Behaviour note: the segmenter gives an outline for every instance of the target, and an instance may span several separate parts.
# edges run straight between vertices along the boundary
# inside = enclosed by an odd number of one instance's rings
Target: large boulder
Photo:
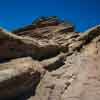
[[[0,100],[8,99],[12,99],[17,98],[20,96],[18,95],[23,96],[23,94],[28,93],[33,90],[35,90],[36,86],[40,80],[41,76],[41,72],[35,69],[37,68],[34,67],[37,67],[38,69],[39,65],[37,62],[38,66],[35,66],[37,65],[32,63],[36,63],[29,57],[26,58],[22,58],[16,59],[6,63],[0,64]]]

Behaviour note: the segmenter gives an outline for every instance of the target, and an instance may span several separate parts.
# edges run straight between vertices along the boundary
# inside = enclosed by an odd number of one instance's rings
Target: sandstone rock
[[[100,100],[100,65],[99,67],[100,61],[100,25],[98,25],[82,33],[83,32],[74,32],[74,26],[71,24],[65,21],[61,21],[55,16],[51,16],[49,17],[41,17],[36,20],[31,24],[33,25],[29,25],[23,28],[18,29],[12,32],[8,32],[2,29],[0,29],[0,60],[3,61],[0,65],[0,100],[5,99],[9,99],[26,100]]]
[[[36,40],[30,37],[24,37],[18,36],[9,32],[7,32],[3,30],[1,31],[0,32],[1,36],[0,37],[0,44],[1,42],[0,49],[0,59],[10,59],[20,57],[27,56],[31,56],[35,58],[39,58],[38,59],[42,57],[44,55],[50,56],[48,54],[48,53],[52,55],[55,54],[57,54],[59,50],[59,46],[56,44],[52,42],[48,43],[43,42],[39,41]]]
[[[50,71],[54,70],[58,68],[62,65],[64,65],[65,56],[66,55],[62,53],[57,56],[46,60],[44,60],[42,61],[41,64],[43,67],[45,69],[49,71]]]
[[[38,86],[35,97],[32,97],[28,100],[98,100],[100,99],[99,92],[100,92],[99,85],[100,85],[99,78],[99,73],[100,65],[99,67],[100,57],[99,59],[100,55],[99,51],[100,47],[100,44],[97,38],[95,38],[95,41],[91,39],[91,43],[89,43],[86,47],[85,46],[81,52],[75,52],[71,55],[66,57],[65,64],[60,67],[57,69],[52,70],[52,72],[47,72],[44,77],[41,81],[39,85]],[[98,31],[100,30],[96,31],[94,35],[99,34]],[[90,29],[93,31],[94,29],[95,28]],[[94,52],[94,49],[96,49],[96,52]],[[91,34],[90,33],[88,30],[89,33],[87,35]],[[84,47],[85,45],[83,41]],[[99,26],[95,27],[96,28]]]
[[[0,59],[10,59],[18,57],[30,56],[36,59],[43,60],[41,59],[49,58],[56,55],[60,52],[62,51],[66,51],[67,47],[66,46],[65,41],[68,41],[69,36],[74,37],[78,37],[78,33],[72,34],[74,33],[70,31],[72,30],[73,32],[73,26],[70,24],[66,22],[61,22],[57,19],[53,17],[47,17],[49,18],[43,17],[45,18],[41,18],[42,22],[46,24],[42,26],[43,27],[38,27],[38,23],[42,23],[41,22],[39,18],[37,23],[36,21],[35,23],[37,28],[33,29],[35,28],[30,29],[29,27],[31,26],[24,27],[26,28],[21,29],[14,31],[13,32],[13,33],[5,31],[6,30],[1,29],[0,34],[0,44],[1,42],[0,49]],[[54,25],[55,22],[59,22],[56,26],[56,24]],[[41,26],[43,24],[39,25]],[[70,34],[72,35],[67,35]],[[72,37],[71,39],[73,39]],[[13,34],[14,33],[16,34]]]
[[[37,71],[35,67],[37,67],[33,65],[33,62],[31,58],[18,58],[20,59],[13,60],[7,63],[0,64],[0,100],[9,99],[7,98],[11,99],[16,97],[16,98],[20,95],[21,95],[26,92],[28,93],[29,92],[35,89],[35,88],[39,81],[41,76],[39,75],[41,75],[39,71]]]
[[[66,31],[70,31],[68,32],[73,31],[74,31],[74,26],[70,23],[67,21],[62,21],[56,16],[51,16],[47,17],[40,17],[36,19],[36,20],[32,22],[32,24],[19,29],[14,30],[12,31],[13,33],[20,34],[20,32],[24,32],[30,30],[37,29],[35,28],[40,28],[43,27],[41,28],[45,27],[49,27],[50,28],[52,26],[60,26],[58,25],[66,26]]]

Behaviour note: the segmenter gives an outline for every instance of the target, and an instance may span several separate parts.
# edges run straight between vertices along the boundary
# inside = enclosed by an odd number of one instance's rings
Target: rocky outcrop
[[[72,31],[70,32],[74,31],[74,26],[70,23],[66,21],[61,21],[57,16],[53,16],[45,17],[41,16],[43,17],[40,17],[33,21],[31,25],[25,26],[22,28],[17,29],[12,31],[14,33],[16,33],[20,35],[21,34],[24,32],[27,31],[39,28],[49,27],[54,26],[52,27],[56,26],[60,26],[59,25],[63,26],[67,26],[66,29],[68,31]],[[21,33],[21,32],[22,32],[22,33]]]
[[[95,33],[93,37],[98,36],[97,34],[100,34],[99,30],[100,32],[99,26],[97,26],[83,33],[87,35],[83,35],[82,33],[81,39],[84,38],[83,40],[85,41],[86,37],[88,37],[88,41],[90,37],[91,41],[89,44],[84,44],[89,42],[83,42],[83,47],[83,49],[81,45],[81,49],[82,50],[77,52],[75,51],[70,55],[68,56],[67,54],[66,59],[64,62],[65,64],[60,66],[60,67],[55,70],[55,69],[46,73],[44,77],[41,81],[37,88],[36,95],[27,100],[99,100],[100,96],[99,95],[100,90],[99,87],[100,82],[99,81],[99,68],[100,70],[99,63],[100,58],[99,60],[100,55],[99,51],[100,47],[100,42],[99,44],[100,37],[94,38],[92,38],[92,32]],[[78,49],[76,48],[73,49],[76,50]],[[80,48],[80,45],[78,45],[79,46]]]
[[[35,89],[35,88],[39,81],[41,76],[39,75],[41,75],[39,71],[35,70],[37,69],[33,67],[37,67],[33,65],[34,60],[33,62],[32,59],[28,57],[29,58],[21,58],[13,60],[7,63],[0,64],[0,100],[16,98],[18,98],[18,96],[22,96],[24,97],[23,93],[27,93],[30,92]]]
[[[74,32],[74,26],[71,24],[67,22],[59,20],[60,19],[55,16],[51,17],[41,17],[36,20],[30,25],[23,28],[21,28],[11,32],[8,32],[3,29],[0,29],[0,62],[1,60],[0,69],[0,100],[6,99],[29,100],[99,100],[100,98],[100,73],[100,65],[99,67],[100,59],[100,25],[95,26],[82,33],[83,32]]]

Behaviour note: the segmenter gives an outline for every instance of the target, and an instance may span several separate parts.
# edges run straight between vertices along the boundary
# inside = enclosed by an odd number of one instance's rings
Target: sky
[[[10,31],[17,28],[21,27],[25,25],[31,24],[34,19],[40,16],[57,16],[61,19],[66,20],[74,24],[76,29],[76,31],[84,31],[89,28],[96,25],[100,24],[100,0],[0,0],[0,27],[2,27]]]

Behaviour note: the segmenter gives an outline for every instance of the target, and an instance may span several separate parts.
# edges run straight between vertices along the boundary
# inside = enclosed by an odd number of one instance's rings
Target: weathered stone
[[[98,36],[96,39],[97,34],[100,35],[99,32],[98,34],[99,28],[97,32],[96,30],[93,37],[91,38],[91,34],[89,33],[92,31],[88,31],[87,35],[85,36],[89,36],[89,38],[88,39],[91,39],[91,40],[92,41],[84,45],[84,41],[85,41],[88,41],[84,39],[86,38],[83,39],[83,43],[81,39],[81,45],[76,45],[78,46],[73,45],[72,47],[74,51],[75,50],[78,52],[73,51],[71,54],[72,55],[67,56],[66,52],[64,56],[67,59],[63,62],[66,64],[60,66],[59,68],[55,69],[50,72],[47,72],[43,78],[40,82],[40,83],[37,88],[35,96],[34,96],[27,100],[88,100],[99,100],[100,96],[99,95],[100,90],[99,87],[100,84],[99,79],[99,72],[100,66],[99,68],[100,56],[100,52],[99,54],[100,48],[100,42],[99,44],[100,36],[98,40]],[[77,47],[79,47],[81,51],[77,51]],[[96,27],[91,29],[90,30],[94,31],[95,28],[98,28]],[[76,40],[76,44],[78,43]],[[80,46],[83,45],[84,47]],[[84,36],[84,35],[82,36],[83,38]],[[45,62],[44,64],[46,64]]]
[[[36,86],[40,80],[41,74],[39,71],[37,71],[35,67],[39,67],[38,66],[34,66],[33,63],[33,62],[31,58],[21,58],[19,59],[13,60],[7,63],[0,64],[0,100],[8,99],[17,98],[17,97],[22,95],[27,92],[27,93],[35,89],[36,87]]]
[[[0,49],[0,59],[10,59],[18,57],[30,56],[36,59],[43,60],[41,59],[50,58],[52,56],[56,56],[59,52],[64,51],[68,50],[67,49],[66,44],[65,46],[65,41],[67,41],[69,36],[68,34],[69,31],[73,38],[74,36],[78,37],[78,33],[72,34],[70,31],[73,30],[73,26],[70,24],[66,22],[61,22],[57,19],[54,20],[51,16],[50,18],[44,18],[47,20],[43,21],[41,21],[47,25],[45,26],[44,24],[42,28],[38,27],[38,24],[36,24],[37,28],[30,29],[28,26],[27,29],[28,27],[27,31],[23,29],[20,29],[24,31],[21,31],[19,30],[15,32],[16,31],[12,31],[16,34],[14,34],[10,32],[4,31],[6,30],[1,29],[0,34],[0,44],[1,42]],[[60,22],[58,23],[60,24],[54,25],[52,24],[55,23],[51,21],[51,20]],[[40,21],[37,23],[41,23],[42,22]]]
[[[0,65],[0,100],[6,99],[29,100],[99,100],[100,98],[100,63],[100,25],[98,25],[82,33],[78,32],[74,32],[74,26],[71,24],[65,21],[60,21],[56,16],[53,16],[49,17],[41,17],[33,22],[32,25],[27,26],[23,28],[21,28],[12,32],[8,32],[2,29],[0,29],[0,60],[4,62]],[[26,57],[29,56],[31,57]]]
[[[33,25],[29,25],[22,28],[11,31],[14,33],[19,34],[22,32],[29,31],[35,29],[40,28],[43,27],[41,28],[47,27],[51,28],[51,26],[60,26],[58,25],[66,26],[66,30],[67,32],[71,32],[74,31],[74,26],[70,23],[67,21],[62,21],[56,16],[51,16],[47,17],[40,17],[33,21],[32,24]]]
[[[34,39],[30,37],[24,37],[18,36],[9,32],[7,32],[3,30],[1,30],[0,33],[1,34],[0,39],[0,44],[1,42],[0,49],[0,59],[8,59],[20,57],[27,56],[31,56],[35,58],[39,58],[38,59],[42,57],[45,57],[46,55],[49,56],[49,54],[53,55],[58,53],[59,51],[59,46],[55,43],[51,42],[47,43],[39,41],[37,41]]]
[[[44,68],[49,71],[55,70],[56,69],[63,65],[64,65],[65,56],[66,55],[62,53],[57,56],[53,58],[47,60],[43,60],[41,63],[43,67]]]

